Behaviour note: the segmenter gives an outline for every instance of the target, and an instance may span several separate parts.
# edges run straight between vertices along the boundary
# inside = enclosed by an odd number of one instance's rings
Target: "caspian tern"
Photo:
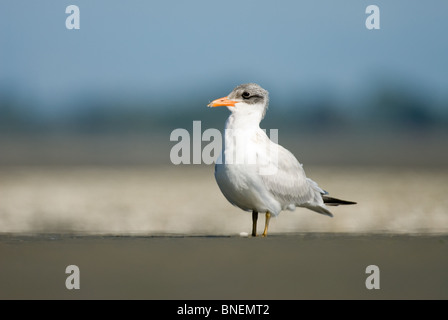
[[[215,165],[215,177],[218,185],[223,194],[229,202],[245,211],[252,211],[252,236],[256,236],[258,213],[266,213],[264,233],[261,235],[266,236],[271,215],[277,216],[282,210],[293,210],[297,207],[304,207],[328,216],[333,217],[327,206],[348,205],[357,203],[329,197],[327,192],[323,190],[312,180],[306,177],[303,167],[291,152],[271,140],[259,125],[265,114],[269,103],[269,93],[257,84],[250,83],[237,86],[228,96],[213,101],[207,106],[211,107],[226,106],[231,113],[226,122],[223,146],[223,150]]]

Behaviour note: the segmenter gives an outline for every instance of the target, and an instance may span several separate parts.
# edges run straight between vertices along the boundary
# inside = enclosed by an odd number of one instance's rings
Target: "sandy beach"
[[[448,299],[448,235],[396,235],[313,233],[295,234],[274,234],[267,238],[243,238],[235,236],[195,236],[181,235],[145,236],[141,235],[121,236],[108,236],[45,234],[35,235],[15,235],[1,234],[0,239],[0,299],[213,299],[227,300],[242,299],[419,299]],[[65,270],[68,265],[77,265],[80,271],[80,290],[68,290],[65,285],[66,277]],[[380,289],[367,289],[365,283],[368,276],[365,269],[370,265],[378,266],[380,273]]]
[[[0,167],[0,233],[56,233],[123,234],[137,233],[144,234],[204,234],[213,236],[234,235],[251,231],[251,215],[231,205],[220,192],[213,175],[213,166],[172,165],[168,166],[36,166]],[[317,232],[372,233],[448,233],[448,197],[448,170],[443,167],[354,167],[305,166],[307,176],[314,180],[332,196],[358,202],[356,206],[332,207],[333,219],[298,207],[294,212],[284,211],[275,219],[271,219],[270,232],[277,233]],[[259,222],[261,228],[265,217],[260,217]]]
[[[448,259],[447,170],[426,168],[307,167],[307,173],[333,195],[359,202],[356,206],[333,208],[334,218],[329,218],[304,209],[281,213],[279,217],[271,220],[270,233],[267,238],[240,237],[241,232],[251,232],[251,216],[229,204],[220,193],[214,181],[212,167],[41,167],[1,167],[0,173],[0,299],[289,299],[448,299]],[[68,265],[77,265],[80,271],[80,289],[68,290],[64,284],[68,276],[65,272]],[[377,265],[380,272],[380,289],[366,289],[366,267]],[[259,220],[260,228],[264,220],[262,215]]]

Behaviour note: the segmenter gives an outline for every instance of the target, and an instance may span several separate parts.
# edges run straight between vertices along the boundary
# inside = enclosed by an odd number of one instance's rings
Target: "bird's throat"
[[[260,123],[262,119],[262,114],[258,112],[254,111],[255,112],[249,112],[245,113],[237,112],[232,113],[228,118],[225,125],[225,130],[256,130],[260,128]]]

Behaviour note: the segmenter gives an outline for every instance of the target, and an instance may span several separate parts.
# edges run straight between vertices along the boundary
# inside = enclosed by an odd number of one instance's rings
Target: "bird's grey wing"
[[[303,167],[291,152],[279,145],[273,143],[270,148],[270,155],[265,157],[265,161],[269,162],[271,166],[277,169],[267,171],[267,174],[259,174],[265,186],[282,205],[284,207],[289,205],[302,206],[306,207],[323,214],[331,215],[331,213],[326,209],[321,196],[326,193],[312,180],[306,177]]]

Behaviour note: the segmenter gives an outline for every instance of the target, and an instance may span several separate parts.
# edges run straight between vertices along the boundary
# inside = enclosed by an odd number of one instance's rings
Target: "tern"
[[[262,236],[267,236],[269,223],[271,215],[276,216],[283,210],[293,210],[297,207],[303,207],[327,216],[333,217],[327,206],[349,205],[357,203],[331,197],[312,180],[307,177],[302,165],[290,151],[271,140],[260,127],[260,122],[264,118],[269,102],[269,93],[259,85],[254,83],[238,85],[229,95],[211,102],[208,107],[226,106],[231,113],[225,124],[225,131],[223,137],[223,149],[215,164],[215,179],[222,193],[229,202],[245,211],[252,211],[252,236],[257,237],[257,222],[259,213],[265,213],[265,227]]]

